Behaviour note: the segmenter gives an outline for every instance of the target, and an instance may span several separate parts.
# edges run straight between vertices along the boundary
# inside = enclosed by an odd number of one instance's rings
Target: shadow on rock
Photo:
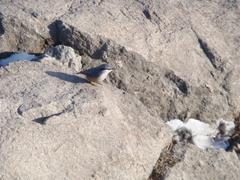
[[[1,52],[0,55],[0,59],[7,58],[7,57],[12,55],[13,54],[15,53],[11,51],[4,51],[6,52]]]
[[[73,83],[87,83],[87,81],[83,78],[79,77],[75,75],[72,75],[60,72],[46,71],[46,75],[47,74],[50,76],[58,78],[62,80],[67,81]]]
[[[63,22],[59,20],[57,20],[55,21],[48,26],[50,36],[54,43],[53,42],[54,46],[55,46],[60,44],[59,39],[59,33],[58,24],[60,24]]]
[[[5,30],[3,26],[3,21],[2,23],[3,19],[3,15],[0,11],[0,36],[4,34],[5,32]]]

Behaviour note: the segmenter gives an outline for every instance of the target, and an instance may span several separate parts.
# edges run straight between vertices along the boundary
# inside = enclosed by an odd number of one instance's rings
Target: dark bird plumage
[[[88,69],[84,71],[81,71],[80,74],[84,74],[86,76],[86,80],[87,80],[91,83],[95,83],[102,84],[102,83],[107,77],[107,75],[114,69],[107,64],[102,64],[94,68]]]

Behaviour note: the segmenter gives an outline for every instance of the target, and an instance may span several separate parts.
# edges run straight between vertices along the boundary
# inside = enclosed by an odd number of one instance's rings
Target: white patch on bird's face
[[[102,74],[99,76],[98,80],[101,81],[105,80],[107,76],[112,70],[103,70]]]

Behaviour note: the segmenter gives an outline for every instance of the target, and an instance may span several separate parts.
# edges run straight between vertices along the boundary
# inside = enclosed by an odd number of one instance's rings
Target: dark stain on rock
[[[184,95],[188,95],[189,93],[189,85],[182,79],[176,75],[172,72],[169,72],[165,74],[166,79],[167,78],[174,83],[177,87]]]
[[[143,11],[144,16],[148,19],[151,20],[151,16],[149,11],[146,7]]]
[[[5,30],[3,26],[3,15],[0,11],[0,36],[2,36],[5,32]]]
[[[203,41],[200,37],[197,36],[200,47],[206,56],[207,57],[214,68],[222,72],[224,71],[224,63],[221,58],[217,55],[215,51],[210,48],[209,47],[207,43]]]
[[[230,138],[229,141],[230,146],[228,147],[227,151],[233,151],[233,149],[236,153],[240,161],[240,113],[236,115],[235,114],[234,121],[235,127],[234,132]]]
[[[192,143],[192,136],[191,132],[184,128],[177,130],[175,135],[174,135],[171,143],[164,148],[160,155],[159,159],[158,159],[148,180],[164,180],[168,174],[169,170],[179,162],[183,160],[185,158],[185,154],[187,150],[188,144],[188,143]]]

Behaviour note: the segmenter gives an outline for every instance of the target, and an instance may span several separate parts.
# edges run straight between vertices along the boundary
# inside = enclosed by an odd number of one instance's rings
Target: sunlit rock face
[[[235,132],[230,138],[230,148],[225,151],[221,143],[216,147],[213,143],[223,142],[227,147],[228,137],[222,136],[217,120],[224,119],[232,122],[240,110],[240,67],[239,63],[240,55],[239,46],[240,38],[239,23],[240,25],[239,1],[215,0],[209,1],[187,0],[182,1],[156,0],[138,0],[134,1],[124,0],[81,0],[11,1],[1,0],[0,5],[0,60],[0,79],[0,179],[147,179],[152,173],[152,169],[157,170],[155,176],[149,177],[176,179],[239,179],[239,143],[240,121],[235,121]],[[114,68],[102,86],[92,86],[77,72],[98,66],[103,63],[108,63]],[[182,141],[166,123],[178,118],[186,129],[178,131],[181,135],[190,138],[193,134],[192,143],[189,139]],[[197,125],[187,126],[189,118],[201,121],[189,121]],[[211,138],[205,133],[210,129]],[[20,52],[29,53],[19,57]],[[200,130],[206,134],[197,134]]]

